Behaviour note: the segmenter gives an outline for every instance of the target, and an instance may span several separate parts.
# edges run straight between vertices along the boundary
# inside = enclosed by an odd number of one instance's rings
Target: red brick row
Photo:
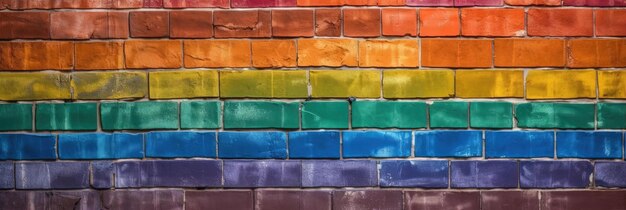
[[[311,37],[315,36],[332,37],[346,36],[351,37],[408,36],[432,37],[455,36],[478,37],[498,37],[547,36],[551,37],[570,36],[590,37],[595,35],[601,37],[626,36],[626,9],[615,10],[569,9],[529,9],[527,13],[522,9],[481,9],[471,8],[459,9],[434,8],[428,9],[388,8],[390,9],[355,9],[277,10],[213,11],[152,11],[120,12],[0,12],[0,39],[124,39],[129,37],[140,38],[258,38],[283,37]],[[595,32],[594,29],[594,11],[595,13]],[[527,27],[525,21],[527,15]]]

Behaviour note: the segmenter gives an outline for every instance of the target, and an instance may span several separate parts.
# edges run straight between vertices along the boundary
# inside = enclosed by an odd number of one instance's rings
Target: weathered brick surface
[[[419,64],[419,55],[418,42],[414,40],[368,40],[359,42],[359,67],[417,67]],[[395,55],[392,57],[387,55]]]
[[[569,40],[567,44],[568,54],[568,60],[567,67],[578,68],[603,67],[626,67],[626,40],[620,39],[577,39],[573,40]]]
[[[381,11],[378,9],[347,9],[343,11],[343,32],[344,36],[351,37],[377,37],[381,35]]]
[[[0,70],[69,70],[73,68],[74,47],[72,42],[0,42]]]
[[[445,8],[425,8],[419,10],[419,34],[421,37],[440,36],[456,36],[460,34],[460,29],[461,25],[460,20],[459,9]]]
[[[297,64],[297,49],[295,40],[259,40],[257,41],[252,41],[251,45],[252,55],[252,66],[260,68],[264,68],[295,67]]]
[[[431,67],[442,67],[465,68],[488,67],[492,67],[492,40],[481,40],[459,39],[421,39],[421,62],[422,66]]]
[[[593,11],[590,9],[528,9],[528,36],[593,36]]]
[[[117,69],[121,69],[125,68],[124,59],[124,42],[84,42],[82,43],[75,43],[75,70],[98,70]]]
[[[215,38],[254,38],[271,37],[271,28],[272,24],[271,17],[271,12],[266,10],[248,10],[244,11],[215,11],[213,19]]]
[[[128,38],[129,25],[128,20],[129,16],[127,12],[54,12],[50,14],[50,33],[52,39],[73,39],[77,40],[86,39],[97,39]]]
[[[417,36],[417,11],[414,9],[382,9],[381,17],[382,25],[382,34],[385,36]]]
[[[341,35],[342,17],[340,9],[315,9],[315,32],[316,36],[322,36],[337,37]]]
[[[184,40],[184,66],[187,68],[212,67],[247,67],[251,65],[251,52],[250,50],[251,46],[249,41],[245,40]]]
[[[312,37],[314,28],[314,10],[274,10],[271,17],[272,21],[272,35],[275,37]]]
[[[50,39],[50,12],[15,12],[17,13],[2,12],[0,15],[0,26],[3,30],[0,31],[0,39]]]
[[[147,74],[142,72],[80,72],[72,74],[71,86],[73,91],[72,99],[114,99],[137,98],[142,98],[148,94],[148,85]]]
[[[301,39],[297,41],[298,66],[328,66],[332,67],[349,66],[357,66],[358,62],[357,55],[358,57],[358,43],[356,40],[348,39]]]
[[[553,39],[495,39],[494,44],[495,49],[494,64],[497,67],[561,67],[565,66],[566,60],[566,45],[565,40]]]
[[[211,38],[213,35],[213,13],[210,11],[171,11],[169,17],[169,25],[170,23],[169,32],[169,36],[172,38]]]
[[[164,11],[152,11],[150,12],[131,12],[129,17],[130,19],[130,36],[137,38],[156,38],[167,37],[169,34],[170,23],[169,18],[169,13]]]
[[[462,36],[488,36],[492,37],[497,36],[504,36],[508,37],[513,36],[525,36],[525,13],[523,9],[461,9],[462,29]]]
[[[180,41],[172,40],[145,41],[133,40],[131,41],[126,41],[124,49],[125,55],[126,67],[134,69],[157,68],[180,68],[182,63],[182,47]]]

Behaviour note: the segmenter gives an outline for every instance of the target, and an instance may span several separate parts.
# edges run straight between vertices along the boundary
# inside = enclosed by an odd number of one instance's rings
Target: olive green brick
[[[570,129],[594,129],[595,108],[595,104],[582,104],[560,103],[525,103],[521,104],[517,104],[515,108],[515,116],[518,123],[518,127],[523,128],[547,128]]]
[[[357,101],[352,103],[352,127],[357,128],[427,128],[427,107],[426,103],[420,102],[407,102],[385,101]]]
[[[513,107],[512,103],[506,102],[470,102],[470,127],[475,128],[491,128],[495,129],[512,128],[513,126]]]
[[[89,130],[97,130],[97,103],[68,103],[50,104],[41,103],[36,105],[36,130],[42,131],[65,130],[72,130],[76,131]]]
[[[148,93],[148,83],[147,74],[144,72],[78,72],[72,74],[71,83],[73,94],[73,99],[86,99],[90,100],[95,99],[115,99],[138,98],[144,98]]]
[[[186,101],[181,103],[180,107],[181,129],[213,129],[220,128],[221,124],[220,120],[221,112],[221,101]]]
[[[626,128],[626,103],[598,103],[598,129],[622,129]]]
[[[104,130],[139,130],[162,129],[177,129],[179,123],[178,106],[177,102],[154,102],[126,102],[102,103],[100,108],[102,128]]]
[[[430,126],[432,128],[468,128],[468,102],[438,101],[429,106]]]
[[[349,103],[346,101],[308,101],[303,103],[302,114],[302,129],[347,129],[349,126]]]
[[[0,104],[0,131],[13,131],[32,130],[32,104]]]
[[[278,102],[268,101],[226,101],[224,105],[224,129],[233,129],[240,128],[244,129],[265,128],[276,128],[295,129],[299,128],[299,103]]]

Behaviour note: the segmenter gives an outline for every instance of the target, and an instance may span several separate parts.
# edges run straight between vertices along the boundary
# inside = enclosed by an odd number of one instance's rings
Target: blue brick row
[[[504,160],[475,161],[419,160],[310,160],[306,161],[296,160],[146,160],[142,161],[45,162],[0,162],[0,189],[73,189],[94,188],[98,189],[123,188],[181,187],[188,188],[248,188],[303,187],[307,188],[328,187],[385,187],[452,188],[456,189],[471,188],[489,189],[494,188],[528,189],[545,188],[585,188],[594,187],[590,180],[595,180],[595,187],[626,187],[626,162],[616,161],[541,161],[534,160],[526,161]]]
[[[373,158],[440,157],[464,158],[475,157],[498,158],[555,158],[614,159],[623,159],[623,132],[587,131],[485,131],[483,140],[483,131],[466,130],[461,131],[332,131],[258,132],[152,132],[145,134],[113,133],[93,133],[48,135],[44,134],[0,134],[0,160],[52,160],[57,159],[74,160],[126,159],[157,158],[191,158],[195,157],[210,158],[239,159],[304,159]]]

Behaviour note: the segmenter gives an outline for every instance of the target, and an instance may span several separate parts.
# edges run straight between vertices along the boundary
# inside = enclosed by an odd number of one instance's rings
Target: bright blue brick
[[[343,137],[343,157],[350,158],[373,157],[406,157],[410,156],[412,136],[411,135],[411,131],[345,131],[342,133]]]
[[[146,157],[172,158],[208,157],[216,157],[216,132],[151,132],[146,135]]]
[[[595,170],[594,175],[596,186],[609,187],[619,187],[623,188],[626,187],[626,162],[621,161],[617,162],[601,162],[597,161],[595,164]]]
[[[291,132],[288,134],[289,140],[289,158],[340,158],[340,132],[336,131],[307,131],[305,132]]]
[[[452,161],[450,169],[451,173],[451,188],[517,188],[519,175],[517,161]]]
[[[286,134],[282,132],[220,132],[218,135],[218,150],[219,158],[271,158],[284,159],[287,157]]]
[[[557,149],[557,158],[595,158],[599,159],[606,158],[622,159],[622,132],[594,132],[572,131],[561,131],[556,133]]]
[[[143,134],[129,134],[117,133],[113,134],[93,133],[86,134],[59,134],[59,159],[114,159],[137,158],[143,158]]]
[[[487,158],[529,158],[550,157],[554,157],[554,131],[487,131],[485,135],[485,152]]]
[[[415,131],[415,157],[478,157],[482,156],[482,131]]]
[[[14,163],[11,161],[2,161],[4,162],[0,162],[0,189],[11,189],[15,187],[14,172]]]
[[[448,188],[448,161],[442,160],[423,160],[425,161],[418,160],[391,160],[389,161],[381,161],[380,176],[380,186],[385,187],[409,187],[432,188]]]
[[[590,161],[520,161],[520,188],[587,188],[590,184],[590,176],[593,171],[593,167]]]
[[[55,159],[57,158],[56,151],[56,135],[24,134],[0,134],[0,160],[44,160]]]

